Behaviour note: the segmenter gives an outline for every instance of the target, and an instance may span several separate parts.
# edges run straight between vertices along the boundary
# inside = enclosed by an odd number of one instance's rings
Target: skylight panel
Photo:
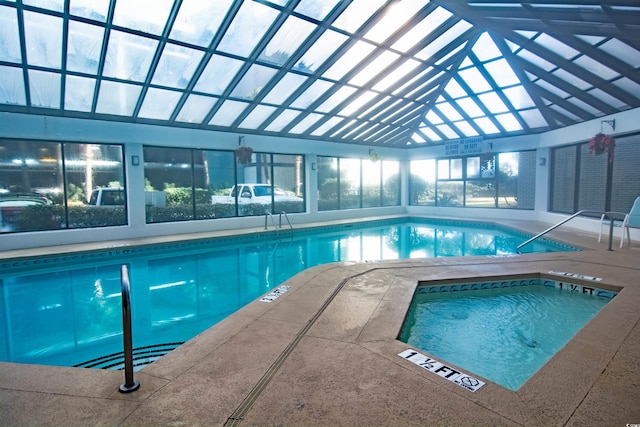
[[[190,94],[176,118],[177,121],[192,123],[202,123],[217,100],[216,98],[200,95]]]
[[[598,88],[595,88],[587,92],[592,96],[608,104],[617,109],[624,109],[628,107],[627,104],[617,98]]]
[[[272,114],[276,111],[276,107],[260,105],[258,105],[249,114],[239,125],[240,128],[251,129],[255,129],[259,128],[262,123]]]
[[[602,50],[633,67],[636,68],[640,67],[640,51],[635,49],[634,48],[619,40],[615,39],[612,39],[597,47]]]
[[[297,134],[301,134],[305,132],[318,121],[326,115],[314,113],[310,113],[305,117],[296,125],[288,133]]]
[[[68,75],[66,76],[64,110],[91,112],[96,81],[95,79]]]
[[[283,65],[307,38],[315,28],[315,25],[294,16],[289,16],[262,52],[258,59],[267,62],[278,65]]]
[[[241,56],[248,57],[262,38],[278,15],[278,11],[272,8],[253,1],[243,1],[240,9],[225,34],[218,47],[219,50]]]
[[[23,11],[24,19],[26,48],[27,64],[60,69],[61,65],[62,37],[62,19],[57,17],[27,11]]]
[[[463,136],[468,137],[477,136],[480,134],[466,121],[459,121],[452,124],[465,135]]]
[[[345,119],[341,118],[343,117],[334,116],[311,133],[311,135],[316,136],[320,136],[324,134],[332,128],[336,126]]]
[[[550,125],[546,121],[538,109],[530,109],[528,110],[524,110],[519,112],[519,114],[522,118],[527,124],[527,126],[534,129],[537,128],[546,127]]]
[[[60,74],[56,73],[34,70],[29,70],[28,74],[31,102],[31,106],[59,109],[60,107],[60,92],[61,78]]]
[[[563,69],[557,69],[552,74],[557,77],[567,82],[571,85],[581,90],[585,90],[590,89],[592,85],[571,73]]]
[[[533,101],[524,87],[520,85],[510,88],[504,89],[503,94],[508,98],[510,102],[516,109],[520,109],[534,107],[535,105]]]
[[[361,113],[356,117],[360,119],[367,118],[368,121],[371,115],[374,111],[391,102],[392,102],[392,98],[390,96],[386,96],[379,94],[380,95],[376,102],[371,105],[366,109],[361,112]]]
[[[639,98],[640,98],[640,84],[637,83],[628,78],[624,77],[616,80],[612,83],[616,86],[630,93]]]
[[[321,1],[312,1],[300,2],[296,7],[294,11],[301,14],[305,15],[317,20],[323,20],[339,1],[340,0],[323,0]]]
[[[252,100],[256,98],[263,88],[271,79],[275,75],[277,71],[276,69],[256,64],[254,64],[249,69],[241,80],[232,92],[230,96]]]
[[[483,62],[491,60],[502,56],[502,53],[496,45],[490,35],[486,32],[483,32],[477,41],[472,48],[473,52],[479,60]]]
[[[210,59],[207,65],[194,88],[195,91],[218,95],[223,93],[238,71],[245,62],[219,55],[213,55]]]
[[[228,10],[232,3],[232,0],[183,0],[170,34],[169,38],[205,47],[209,46],[213,38],[217,32]]]
[[[444,89],[445,91],[450,97],[455,98],[459,98],[465,96],[467,96],[467,93],[454,78],[451,78],[447,84]]]
[[[339,89],[324,102],[320,106],[316,108],[317,111],[322,112],[328,112],[338,105],[354,93],[356,90],[354,87],[344,86]]]
[[[395,111],[396,107],[399,107],[403,102],[402,100],[398,99],[370,118],[371,121],[380,120],[378,119],[385,118],[391,114],[390,111]]]
[[[436,127],[441,133],[445,135],[446,138],[451,139],[457,139],[461,137],[458,133],[453,130],[448,124],[440,124],[442,125],[437,125]]]
[[[152,80],[152,84],[167,86],[177,88],[185,88],[190,81],[196,68],[199,64],[203,56],[203,52],[193,49],[168,43],[165,46],[157,66]]]
[[[301,112],[296,110],[287,109],[280,114],[264,129],[267,131],[274,132],[278,132],[291,123],[299,116]]]
[[[334,21],[333,26],[336,28],[352,33],[359,29],[385,2],[385,0],[354,0],[340,16]]]
[[[176,120],[180,122],[195,123],[202,123],[209,112],[218,99],[207,96],[191,94],[180,110],[180,113],[176,116]]]
[[[573,113],[563,108],[556,104],[553,104],[549,105],[549,108],[557,112],[573,121],[578,122],[580,121],[580,117],[579,117]]]
[[[426,142],[426,140],[420,133],[416,132],[412,135],[411,139],[416,143],[421,144]]]
[[[308,77],[293,73],[287,73],[263,99],[263,103],[281,104],[296,90],[306,81]]]
[[[456,100],[456,102],[460,108],[463,110],[466,115],[472,118],[480,117],[484,115],[484,113],[482,110],[472,98],[467,97]]]
[[[297,108],[305,108],[310,105],[323,94],[327,92],[334,84],[323,80],[317,80],[307,88],[296,100],[292,102],[291,106]]]
[[[420,62],[413,59],[409,59],[400,65],[396,67],[382,79],[377,83],[373,87],[374,90],[380,91],[384,91],[399,81],[421,64]]]
[[[589,113],[593,115],[601,115],[603,112],[599,110],[591,105],[575,97],[571,97],[566,100],[568,101],[574,105]]]
[[[437,125],[438,124],[443,123],[443,121],[441,117],[435,112],[433,110],[429,110],[426,115],[425,118],[429,124],[433,125]]]
[[[505,130],[509,132],[522,130],[522,127],[514,115],[510,113],[503,114],[499,114],[494,116],[500,123]]]
[[[356,112],[359,109],[378,95],[377,93],[370,91],[366,91],[348,104],[339,114],[345,116],[349,116]]]
[[[70,0],[70,5],[69,9],[71,15],[78,16],[102,22],[105,22],[107,17],[110,3],[110,0]]]
[[[420,129],[426,136],[428,139],[434,142],[438,142],[442,140],[442,137],[435,132],[432,128],[428,127],[425,127]]]
[[[315,72],[334,52],[348,40],[347,36],[331,30],[326,30],[316,41],[303,55],[295,68],[300,71],[311,73]]]
[[[141,82],[145,80],[157,46],[157,41],[147,38],[113,30],[110,33],[109,43],[106,55],[103,75],[128,80],[137,81]]]
[[[515,73],[506,59],[503,58],[501,59],[484,64],[485,69],[487,70],[495,82],[499,87],[503,87],[510,86],[521,83],[519,79]]]
[[[419,23],[413,27],[406,33],[395,43],[392,46],[393,49],[406,53],[416,45],[420,41],[424,39],[446,21],[452,14],[442,7],[438,7]]]
[[[565,91],[561,89],[554,85],[553,85],[546,81],[541,79],[537,79],[534,83],[539,86],[556,95],[562,98],[566,98],[570,95]]]
[[[406,22],[420,10],[425,4],[425,0],[405,0],[398,2],[392,2],[385,11],[383,16],[363,37],[378,43],[382,43],[388,39],[391,35],[404,26]]]
[[[492,89],[492,88],[477,68],[468,68],[459,72],[459,75],[471,89],[475,93],[479,93],[487,91]]]
[[[349,83],[358,86],[363,86],[376,76],[383,70],[400,57],[398,54],[389,51],[385,51],[376,58],[350,80]]]
[[[467,31],[472,25],[465,21],[461,20],[447,30],[440,36],[415,55],[418,59],[427,60],[442,50],[449,48],[452,42]]]
[[[142,87],[137,85],[107,81],[102,81],[100,85],[98,100],[96,108],[96,113],[121,115],[124,116],[132,116],[138,100]]]
[[[154,119],[167,120],[170,118],[181,96],[180,92],[165,90],[166,89],[149,88],[146,94],[141,108],[137,117]]]
[[[549,72],[557,68],[557,66],[551,62],[550,62],[527,50],[523,49],[517,55],[523,59],[537,66],[545,71]]]
[[[3,66],[0,65],[0,103],[14,105],[26,105],[26,97],[24,81],[22,69],[18,68]]]
[[[447,64],[449,61],[449,59],[455,55],[466,46],[467,42],[465,41],[453,49],[448,53],[442,56],[436,61],[435,62],[436,65],[441,65],[446,64],[448,68],[446,69],[451,70],[451,65],[453,64]]]
[[[498,129],[489,118],[485,117],[481,117],[483,118],[478,118],[473,120],[476,124],[484,133],[485,134],[494,134],[499,133]]]
[[[489,111],[493,114],[495,114],[509,111],[507,107],[498,95],[494,92],[488,92],[490,93],[485,93],[478,96],[480,100]]]
[[[69,21],[69,28],[67,46],[67,62],[66,67],[68,71],[73,71],[96,75],[98,71],[104,33],[104,28],[75,21]]]
[[[230,126],[237,118],[246,108],[249,104],[245,102],[236,101],[230,100],[226,100],[223,104],[218,110],[208,124],[212,125],[223,126]]]
[[[457,121],[462,119],[462,117],[448,102],[444,102],[442,103],[436,104],[437,109],[450,121]]]
[[[576,35],[576,37],[580,39],[589,44],[594,45],[598,44],[607,38],[601,36],[585,35]]]
[[[4,61],[16,63],[20,63],[22,61],[21,54],[16,9],[4,6],[0,6],[0,61]]]
[[[39,7],[45,9],[61,12],[64,10],[64,0],[23,0],[23,3],[29,5]]]
[[[358,41],[353,45],[339,58],[332,65],[322,76],[329,79],[339,80],[346,74],[354,68],[366,57],[375,50],[375,46],[369,43],[362,41]]]
[[[540,45],[550,51],[556,54],[561,56],[566,59],[570,59],[574,57],[580,53],[571,47],[550,36],[543,33],[534,39],[534,42]]]
[[[432,67],[428,67],[425,69],[421,70],[417,73],[411,76],[400,86],[391,93],[394,95],[399,95],[405,90],[412,85],[417,81],[422,79],[434,69]]]
[[[597,76],[606,80],[610,80],[620,76],[618,73],[605,65],[585,55],[583,55],[573,61],[577,65],[581,67],[591,73]]]
[[[133,1],[117,1],[115,8],[113,21],[114,25],[137,30],[147,33],[156,35],[160,35],[163,31],[173,4],[173,0],[137,0]]]

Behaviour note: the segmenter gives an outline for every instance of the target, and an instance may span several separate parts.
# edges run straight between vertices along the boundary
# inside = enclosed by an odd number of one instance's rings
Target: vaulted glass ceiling
[[[0,0],[0,111],[79,117],[283,136],[379,146],[408,147],[431,145],[468,137],[493,138],[546,131],[640,106],[640,3],[636,0],[602,2],[570,0],[559,2],[547,0],[525,2],[413,0]]]

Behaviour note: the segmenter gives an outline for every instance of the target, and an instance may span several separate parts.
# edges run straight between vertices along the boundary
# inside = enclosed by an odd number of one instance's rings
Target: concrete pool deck
[[[123,372],[0,363],[0,422],[3,426],[138,425],[274,425],[297,426],[328,425],[386,426],[435,425],[614,426],[640,422],[640,243],[611,251],[592,234],[569,229],[557,229],[549,237],[590,249],[580,252],[556,252],[503,257],[455,257],[375,262],[341,262],[309,268],[283,284],[292,289],[271,303],[255,301],[136,374],[141,389],[125,395],[117,391],[124,380]],[[418,281],[544,273],[560,271],[602,278],[604,284],[625,288],[608,305],[518,391],[514,392],[489,382],[475,394],[398,356],[410,346],[395,339]],[[500,223],[536,233],[549,224],[501,220]]]

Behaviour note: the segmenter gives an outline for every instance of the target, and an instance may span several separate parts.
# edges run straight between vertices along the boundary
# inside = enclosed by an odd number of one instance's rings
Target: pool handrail
[[[293,227],[291,222],[286,212],[287,211],[282,210],[279,215],[279,228],[282,228],[282,216],[284,215],[285,218],[291,230],[293,231]]]
[[[268,228],[268,218],[270,217],[275,230],[279,229],[278,228],[276,225],[275,219],[271,212],[267,210],[265,213],[265,224],[264,229],[267,230]]]
[[[127,264],[121,265],[122,310],[123,316],[123,330],[124,352],[124,360],[125,382],[119,386],[119,391],[123,393],[130,393],[140,388],[140,382],[134,379],[133,358],[132,336],[131,313],[130,284],[128,269]]]
[[[551,231],[557,228],[561,225],[578,216],[585,213],[593,213],[608,217],[610,220],[610,226],[609,235],[608,250],[613,251],[612,247],[613,233],[614,224],[615,218],[611,215],[620,215],[624,216],[626,214],[621,212],[609,211],[601,211],[589,210],[585,209],[577,212],[566,218],[529,239],[517,246],[516,251],[520,254],[520,249],[526,245],[536,240]]]

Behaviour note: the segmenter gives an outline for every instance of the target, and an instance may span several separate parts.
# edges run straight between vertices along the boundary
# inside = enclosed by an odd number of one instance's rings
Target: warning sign
[[[288,286],[280,286],[271,292],[260,299],[259,301],[264,302],[271,302],[278,298],[285,293],[292,287]]]
[[[417,365],[433,373],[473,392],[475,392],[486,384],[485,383],[472,376],[448,366],[436,360],[410,349],[409,349],[397,354],[401,357],[412,362]]]

